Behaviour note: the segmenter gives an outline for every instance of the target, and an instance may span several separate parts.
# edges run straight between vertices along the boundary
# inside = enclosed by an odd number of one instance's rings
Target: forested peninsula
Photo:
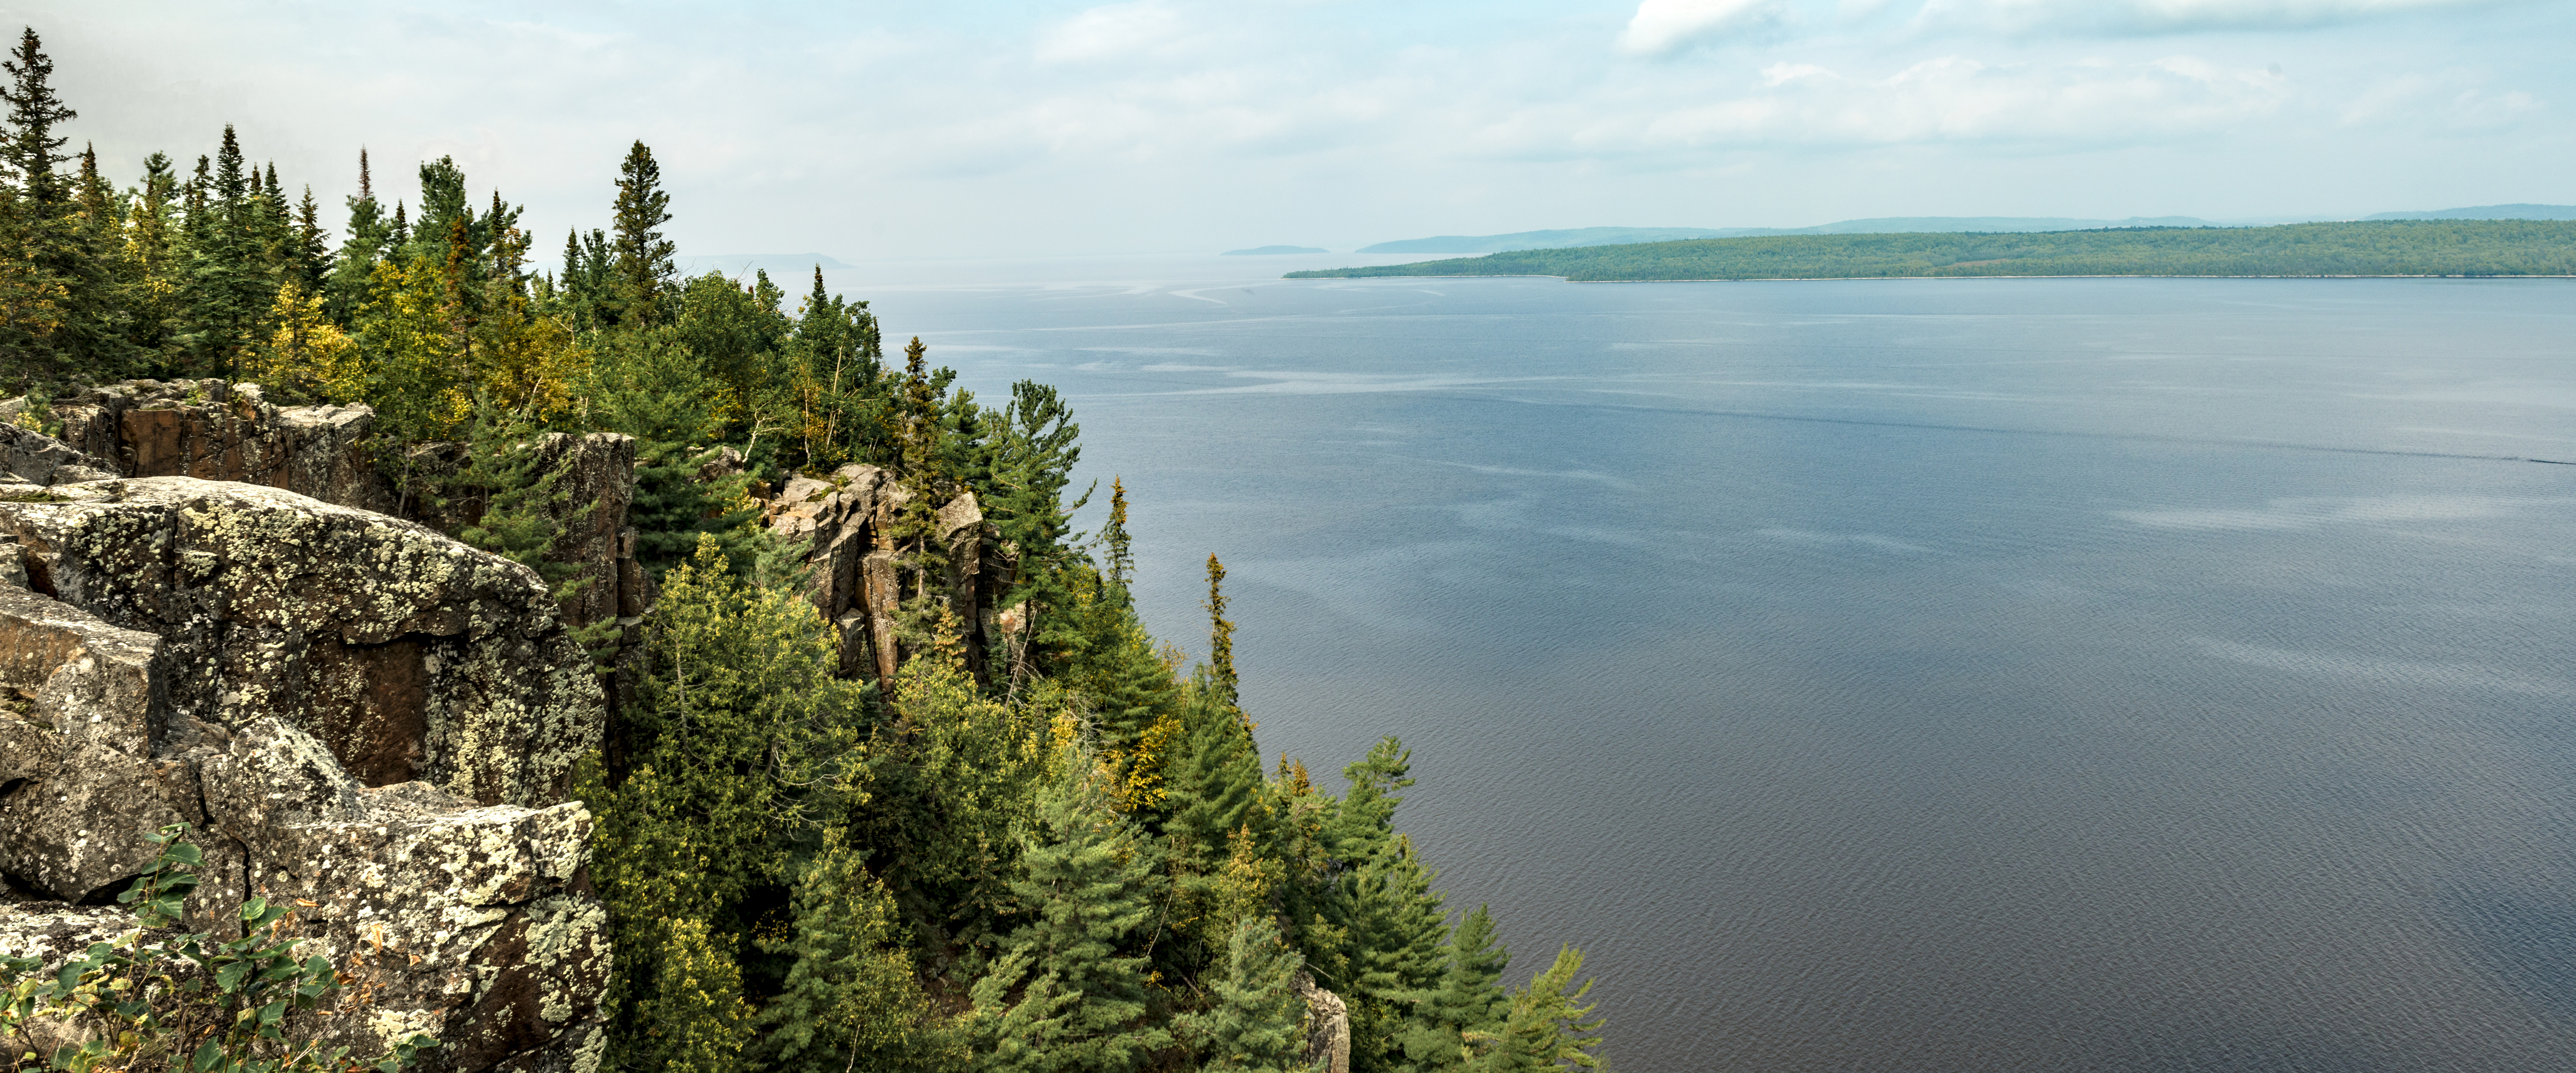
[[[877,310],[825,287],[675,270],[674,205],[648,145],[601,163],[601,226],[567,229],[558,271],[533,269],[525,212],[445,158],[391,168],[350,147],[352,194],[333,210],[226,129],[128,167],[69,140],[76,117],[32,28],[7,58],[0,177],[0,375],[18,395],[0,406],[0,1065],[0,1069],[595,1073],[1277,1070],[1389,1073],[1600,1068],[1600,1025],[1572,946],[1508,957],[1484,908],[1451,907],[1398,820],[1411,754],[1392,736],[1344,766],[1338,794],[1291,757],[1265,762],[1239,682],[1223,564],[1211,553],[1196,654],[1154,637],[1135,609],[1130,532],[1154,514],[1120,485],[1074,487],[1080,430],[1064,397],[1034,381],[979,399],[915,337],[889,356]],[[1104,499],[1096,532],[1074,531],[1073,512]]]
[[[1518,251],[1397,265],[1294,272],[1285,278],[1352,278],[1416,276],[1558,276],[1573,282],[2063,276],[2313,277],[2352,276],[2576,276],[2576,221],[2512,220],[2401,220],[2302,224],[2249,228],[2134,228],[2032,233],[1912,233],[1741,237]]]

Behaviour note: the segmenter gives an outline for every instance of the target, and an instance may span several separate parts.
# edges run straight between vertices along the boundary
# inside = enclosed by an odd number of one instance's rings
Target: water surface
[[[1229,565],[1245,691],[1265,748],[1334,771],[1388,732],[1414,746],[1418,784],[1401,812],[1458,908],[1491,902],[1523,980],[1570,940],[1601,978],[1614,1062],[1631,1070],[2576,1070],[2576,549],[2576,419],[2576,287],[2563,281],[2023,280],[1581,285],[1538,279],[1275,281],[1269,258],[866,267],[833,282],[876,303],[892,336],[918,334],[988,400],[1022,376],[1065,387],[1084,427],[1084,480],[1121,475],[1131,492],[1149,624],[1201,653],[1200,564],[1213,551]]]

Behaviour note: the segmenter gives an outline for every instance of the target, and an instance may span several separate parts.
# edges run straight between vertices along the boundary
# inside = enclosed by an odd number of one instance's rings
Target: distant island
[[[1385,242],[1360,248],[1359,253],[1471,254],[1719,238],[1817,234],[1946,232],[2041,232],[2104,228],[2161,226],[2184,227],[2229,226],[2218,222],[2189,217],[2130,218],[2125,220],[2001,217],[1898,217],[1849,220],[1802,228],[1659,228],[1597,227],[1476,236],[1441,236]]]
[[[1271,245],[1260,247],[1225,251],[1222,255],[1229,256],[1245,256],[1328,253],[1327,249],[1286,245]]]
[[[2385,212],[2363,217],[2366,221],[2466,219],[2475,220],[2516,219],[2539,220],[2576,220],[2576,206],[2518,203],[2512,204],[2470,207],[2414,212]]]
[[[1407,264],[1287,273],[1286,278],[1347,278],[1409,276],[1557,276],[1572,281],[1716,280],[2054,276],[2576,276],[2576,221],[2438,219],[2294,224],[2265,227],[2154,227],[2022,233],[1910,233],[1774,235],[1523,250]]]

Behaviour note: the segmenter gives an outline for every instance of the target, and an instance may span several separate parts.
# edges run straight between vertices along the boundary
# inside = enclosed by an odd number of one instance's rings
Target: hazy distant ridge
[[[1356,252],[1450,254],[1485,253],[1716,238],[1814,234],[1980,232],[2015,233],[2134,227],[2203,227],[2228,225],[2197,218],[2176,216],[2117,220],[2007,217],[1910,217],[1855,219],[1802,228],[1652,228],[1606,227],[1536,231],[1484,236],[1442,236],[1386,242],[1364,247]]]
[[[2576,220],[2576,206],[2519,203],[2413,212],[2385,212],[2363,218],[2370,221],[2391,220],[2442,219],[2484,220],[2509,219],[2542,220]]]
[[[2268,227],[2083,229],[2036,233],[1886,233],[1772,235],[1514,251],[1409,264],[1290,273],[1288,278],[1539,275],[1582,281],[1825,279],[1975,276],[2576,276],[2576,221],[2503,220],[2411,220],[2311,223]]]

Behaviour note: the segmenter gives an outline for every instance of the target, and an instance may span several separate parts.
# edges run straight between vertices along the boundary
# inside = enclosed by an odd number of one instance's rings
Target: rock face
[[[1304,1065],[1324,1073],[1349,1073],[1351,1036],[1346,1002],[1333,992],[1320,988],[1308,974],[1301,972],[1294,978],[1294,985],[1307,1007],[1305,1022],[1307,1044],[1303,1056]]]
[[[907,596],[925,591],[937,593],[968,637],[969,669],[984,674],[985,637],[994,618],[987,609],[987,528],[972,492],[962,492],[936,511],[931,524],[934,538],[947,561],[939,576],[925,582],[905,566],[907,548],[899,534],[902,516],[914,493],[877,466],[844,465],[827,479],[794,476],[763,511],[773,532],[788,540],[810,540],[807,556],[809,594],[815,605],[840,631],[842,674],[856,678],[891,679],[907,652],[898,636],[901,606]]]
[[[0,585],[0,870],[20,897],[91,903],[117,892],[157,851],[140,836],[168,822],[190,822],[208,858],[190,926],[238,929],[228,911],[249,891],[310,902],[297,927],[363,983],[364,1009],[304,1026],[371,1054],[416,1031],[447,1041],[428,1058],[432,1070],[590,1071],[601,1048],[598,1002],[609,972],[602,911],[586,877],[589,813],[566,800],[573,762],[597,742],[602,720],[601,688],[535,573],[414,524],[273,489],[176,477],[94,482],[0,496],[0,533],[13,534],[29,588]],[[52,958],[79,948],[101,911],[56,903],[0,905],[0,947]]]
[[[106,461],[75,450],[60,441],[17,425],[0,424],[0,470],[5,470],[5,478],[41,486],[112,478],[118,475]]]
[[[394,497],[371,466],[361,442],[375,421],[374,410],[365,406],[277,407],[266,402],[257,385],[207,379],[166,381],[136,380],[104,385],[53,401],[53,410],[63,423],[61,438],[71,449],[104,461],[113,474],[131,477],[182,476],[257,484],[290,490],[325,502],[374,510],[392,509]]]

